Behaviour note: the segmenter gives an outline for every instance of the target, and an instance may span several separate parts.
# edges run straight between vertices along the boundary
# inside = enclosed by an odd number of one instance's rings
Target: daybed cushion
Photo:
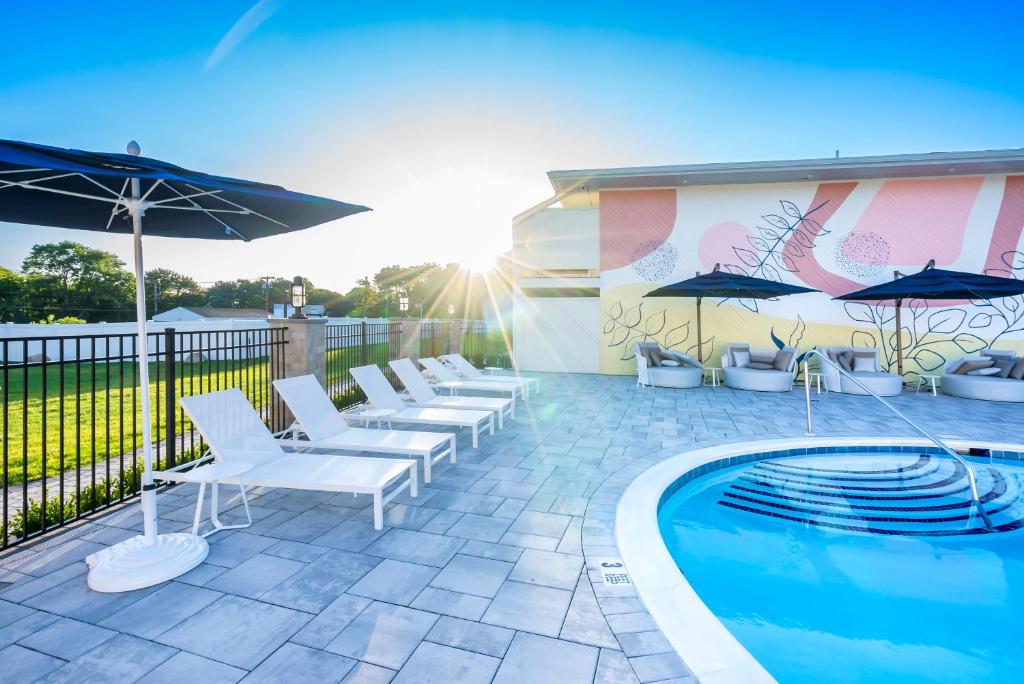
[[[662,358],[660,364],[661,367],[676,367],[680,366],[680,362],[676,359],[672,359]]]
[[[1020,380],[1024,380],[1024,357],[1017,359],[1013,367],[1010,372],[1009,377],[1011,379]]]
[[[975,376],[997,376],[1001,373],[1001,369],[997,365],[984,368],[980,368],[969,371],[966,375]]]
[[[995,356],[991,356],[994,363],[994,367],[998,369],[997,377],[1004,378],[1008,377],[1015,364],[1015,360],[1012,356],[1000,355]]]
[[[947,374],[942,377],[941,391],[946,394],[971,399],[994,401],[1024,402],[1024,382],[1010,378],[987,377],[956,374]]]
[[[772,364],[775,360],[777,352],[773,350],[750,350],[750,358],[751,362]]]
[[[780,350],[775,356],[774,361],[772,365],[775,370],[785,371],[789,370],[794,356],[795,352],[791,350]]]
[[[875,369],[874,356],[855,355],[853,359],[853,372],[874,372]]]
[[[772,363],[756,361],[751,361],[742,367],[757,370],[774,370],[775,368]],[[783,368],[778,370],[784,370]]]
[[[733,348],[730,353],[733,367],[742,368],[748,366],[751,361],[751,355],[748,347],[744,349]]]
[[[992,367],[995,361],[989,357],[974,359],[965,359],[950,371],[953,374],[960,374],[965,375],[975,370]]]

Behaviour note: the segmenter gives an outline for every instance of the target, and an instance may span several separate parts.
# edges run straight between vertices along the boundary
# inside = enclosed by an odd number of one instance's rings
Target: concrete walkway
[[[251,501],[256,523],[247,530],[214,534],[208,561],[173,583],[125,594],[97,594],[86,589],[84,556],[139,531],[142,519],[134,504],[0,558],[0,623],[0,679],[25,684],[34,681],[238,682],[551,682],[559,684],[695,681],[629,587],[605,586],[597,562],[619,554],[614,541],[614,512],[619,496],[633,478],[654,463],[693,446],[804,434],[803,391],[780,395],[736,392],[722,387],[691,390],[637,389],[633,377],[543,376],[543,388],[502,431],[472,450],[467,434],[460,439],[459,465],[438,467],[433,485],[386,508],[386,528],[374,533],[365,497],[257,489]],[[1021,407],[907,393],[893,401],[942,436],[1021,442]],[[813,395],[818,434],[911,435],[867,397]],[[182,486],[161,494],[159,511],[164,532],[188,528],[194,508],[195,488]],[[238,520],[237,499],[229,498],[226,519]]]

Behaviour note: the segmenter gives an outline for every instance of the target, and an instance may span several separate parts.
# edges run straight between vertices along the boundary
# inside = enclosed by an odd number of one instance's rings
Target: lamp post
[[[448,309],[449,318],[453,318],[455,313],[455,305],[449,302]]]
[[[306,303],[306,298],[305,285],[302,277],[296,276],[293,280],[291,287],[291,303],[294,310],[293,314],[288,318],[292,319],[303,320],[308,318],[302,310]]]
[[[409,303],[409,298],[407,293],[404,290],[399,292],[399,309],[403,316],[407,317],[408,313]]]

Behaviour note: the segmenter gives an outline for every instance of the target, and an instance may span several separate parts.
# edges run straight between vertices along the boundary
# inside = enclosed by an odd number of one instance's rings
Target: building
[[[892,303],[873,305],[836,302],[832,298],[893,277],[895,270],[912,274],[933,258],[940,268],[1024,277],[1024,149],[548,172],[554,196],[513,219],[515,360],[523,370],[634,373],[633,346],[644,338],[681,351],[695,351],[694,301],[682,299],[642,299],[651,289],[712,270],[717,262],[725,269],[812,287],[822,292],[772,301],[706,301],[703,310],[704,357],[716,366],[724,343],[741,340],[760,347],[787,344],[804,348],[839,344],[881,347],[883,362],[895,366],[895,314]],[[905,302],[902,314],[906,371],[936,372],[946,361],[990,345],[1024,351],[1024,301],[1020,297],[990,302]]]
[[[239,308],[240,309],[228,308],[194,307],[178,307],[153,315],[152,320],[156,322],[201,321],[226,319],[241,320],[252,319],[265,321],[268,317],[267,312],[261,309]]]

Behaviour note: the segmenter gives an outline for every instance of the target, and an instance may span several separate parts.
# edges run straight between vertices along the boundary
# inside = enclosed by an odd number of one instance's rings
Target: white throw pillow
[[[998,367],[993,366],[993,367],[982,368],[973,370],[968,372],[967,375],[978,376],[990,376],[995,375],[1001,372],[1001,369]]]
[[[750,363],[751,357],[749,351],[739,350],[733,350],[731,353],[734,366],[738,368],[746,367]]]
[[[853,360],[853,372],[875,372],[875,362],[874,358],[859,356],[855,356]]]
[[[677,367],[680,365],[679,361],[666,359],[661,359],[661,367]]]

